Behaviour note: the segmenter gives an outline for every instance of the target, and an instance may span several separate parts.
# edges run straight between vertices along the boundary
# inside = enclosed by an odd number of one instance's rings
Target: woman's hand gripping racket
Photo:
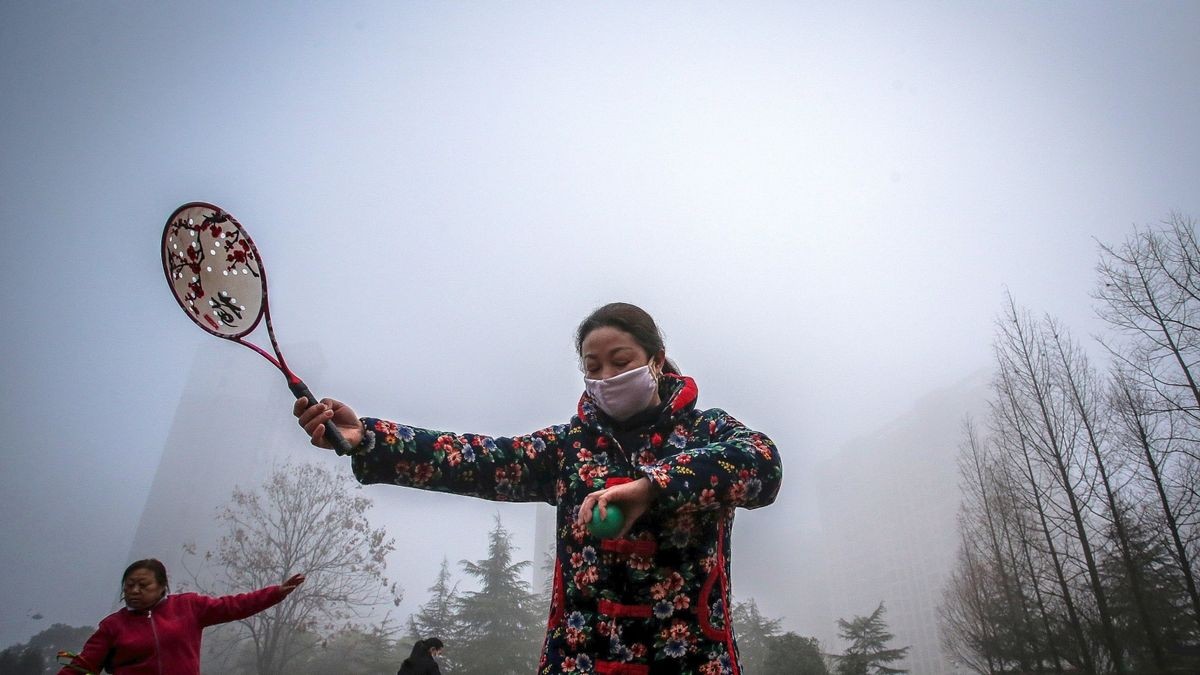
[[[191,202],[176,209],[168,219],[162,235],[162,261],[167,280],[175,299],[191,320],[208,333],[248,347],[268,360],[282,372],[297,399],[306,398],[309,405],[319,402],[299,377],[287,366],[274,334],[269,308],[266,276],[261,257],[243,226],[224,210],[209,203]],[[353,450],[334,424],[325,423],[325,438],[340,456],[348,454]],[[244,338],[256,328],[264,317],[274,356]]]

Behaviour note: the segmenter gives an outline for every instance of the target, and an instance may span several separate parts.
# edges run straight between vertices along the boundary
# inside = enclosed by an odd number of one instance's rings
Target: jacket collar
[[[660,398],[664,401],[659,418],[651,425],[657,428],[674,426],[676,419],[694,409],[698,398],[698,388],[694,380],[687,376],[664,373],[659,384]],[[599,409],[586,390],[581,396],[577,409],[577,416],[583,425],[600,431],[611,432],[613,421]]]

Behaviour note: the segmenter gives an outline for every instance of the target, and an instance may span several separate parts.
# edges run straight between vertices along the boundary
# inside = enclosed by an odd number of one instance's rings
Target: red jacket
[[[102,620],[97,630],[87,641],[78,657],[59,671],[59,675],[79,675],[79,667],[88,672],[100,673],[110,652],[108,663],[113,675],[198,675],[200,671],[200,652],[202,629],[208,626],[246,618],[278,603],[284,597],[279,586],[271,586],[253,592],[216,598],[192,593],[168,595],[151,609],[144,611],[133,611],[125,607]]]

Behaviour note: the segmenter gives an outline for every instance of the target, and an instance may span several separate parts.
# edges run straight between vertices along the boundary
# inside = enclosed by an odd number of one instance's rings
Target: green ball
[[[598,505],[593,508],[592,519],[588,526],[590,531],[593,535],[603,539],[616,537],[623,527],[624,520],[623,515],[618,507],[613,504],[608,504],[606,508],[607,514],[607,518],[601,519],[600,509]]]

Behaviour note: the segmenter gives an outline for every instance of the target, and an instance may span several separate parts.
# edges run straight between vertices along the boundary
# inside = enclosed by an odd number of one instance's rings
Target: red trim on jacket
[[[606,479],[604,487],[607,489],[615,486],[632,482],[634,479],[630,477],[610,477]]]
[[[648,556],[652,555],[656,552],[657,546],[656,542],[648,540],[608,539],[601,540],[602,551],[626,555],[637,555]]]
[[[649,675],[650,670],[648,665],[634,664],[619,662],[597,660],[595,663],[595,671],[597,675]]]
[[[728,596],[728,581],[725,571],[725,533],[724,518],[718,524],[718,539],[713,567],[701,588],[697,609],[700,629],[706,637],[712,640],[724,643],[730,658],[734,675],[740,675],[740,669],[738,668],[731,621],[730,607],[725,603]],[[720,584],[721,599],[724,609],[725,628],[721,630],[712,626],[711,620],[709,598],[714,585]]]
[[[679,412],[696,401],[698,397],[698,388],[693,378],[680,375],[664,374],[664,377],[670,377],[679,379],[683,381],[683,386],[670,402],[670,410],[673,414]]]
[[[554,574],[554,578],[551,602],[551,608],[547,626],[547,634],[557,626],[561,622],[565,612],[565,592],[562,575],[562,564],[556,555]]]
[[[732,626],[733,618],[731,608],[726,605],[725,610],[726,631],[725,644],[730,659],[732,675],[740,675],[740,671]],[[728,585],[728,579],[724,571],[725,567],[724,562],[724,518],[719,522],[718,539],[718,549],[721,555],[721,566],[722,572],[720,576],[722,599],[731,598]]]
[[[708,599],[712,591],[712,588],[722,574],[720,556],[702,586],[697,607],[700,629],[708,639],[724,643],[727,633],[712,626]]]
[[[729,622],[728,607],[725,608],[725,630],[720,630],[712,626],[711,620],[709,599],[714,585],[720,580],[723,593],[726,586],[723,582],[724,574],[724,528],[722,522],[718,527],[718,541],[713,566],[701,588],[697,610],[700,628],[706,637],[715,641],[726,642],[730,633],[728,629]],[[724,593],[721,600],[724,602]]]
[[[598,604],[598,613],[614,618],[649,618],[652,614],[652,609],[650,605],[637,605],[616,603],[605,599],[601,599]]]

